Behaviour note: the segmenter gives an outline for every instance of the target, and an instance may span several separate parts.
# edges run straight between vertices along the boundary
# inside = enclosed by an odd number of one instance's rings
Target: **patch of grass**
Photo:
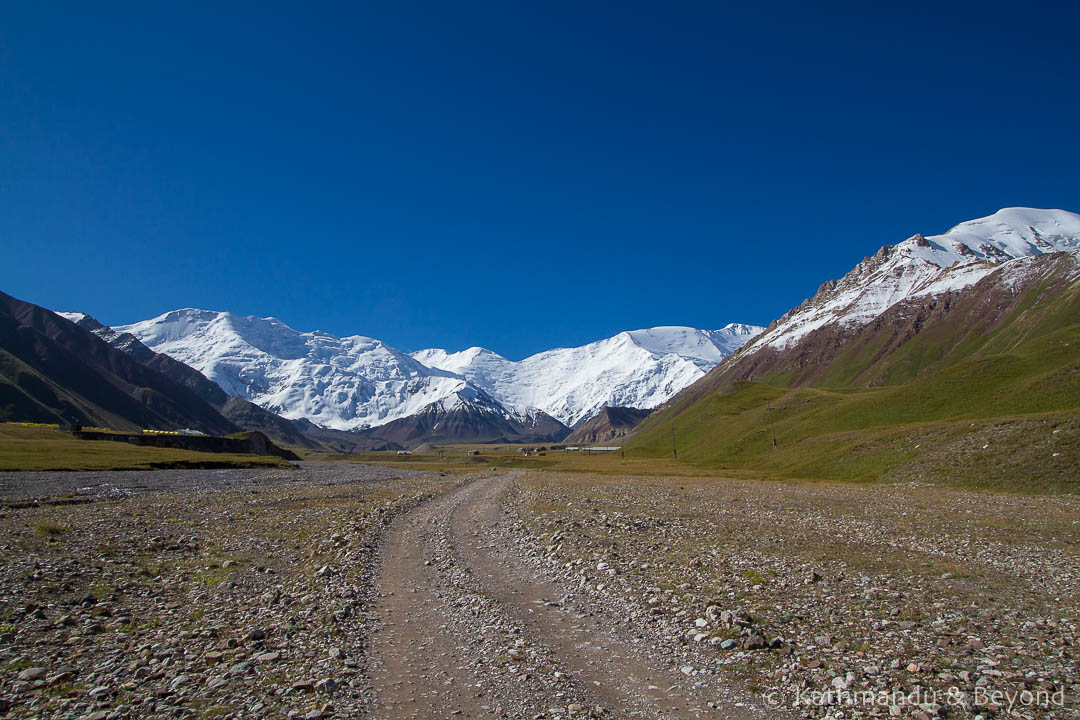
[[[214,587],[229,579],[234,575],[233,568],[225,568],[220,565],[205,566],[193,572],[192,579],[196,582],[207,587]]]
[[[34,532],[37,536],[54,538],[64,533],[67,529],[51,518],[46,517],[38,520],[34,528]]]
[[[729,394],[712,394],[695,403],[674,419],[680,462],[701,471],[736,476],[867,482],[886,480],[940,482],[1001,491],[1053,494],[1080,491],[1080,478],[1073,469],[1080,465],[1080,425],[1076,410],[980,418],[947,419],[906,422],[901,413],[887,410],[890,404],[903,405],[909,388],[837,392],[818,388],[777,388],[759,383],[738,383]],[[671,419],[665,424],[643,428],[626,450],[628,474],[640,458],[671,459]],[[774,429],[778,446],[771,444]]]
[[[770,579],[756,570],[747,570],[742,573],[744,577],[750,581],[754,585],[765,585]]]
[[[101,581],[93,583],[90,587],[90,591],[97,599],[106,599],[113,595],[116,591],[116,587],[111,584]]]

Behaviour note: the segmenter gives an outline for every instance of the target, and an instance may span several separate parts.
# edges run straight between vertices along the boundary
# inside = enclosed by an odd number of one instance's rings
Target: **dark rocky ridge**
[[[440,403],[436,403],[409,417],[396,420],[368,431],[369,436],[405,445],[415,445],[422,442],[439,443],[455,443],[560,442],[571,431],[558,420],[540,411],[522,420],[516,420],[499,411],[495,402],[486,397],[487,402],[465,402],[460,406],[446,411]]]
[[[76,324],[98,336],[115,348],[128,354],[143,365],[160,373],[191,390],[240,429],[261,432],[275,441],[290,446],[313,450],[325,450],[321,443],[307,436],[289,421],[244,399],[231,397],[219,386],[193,368],[165,354],[156,353],[130,333],[118,333],[85,313]]]
[[[600,443],[627,436],[639,423],[651,414],[652,410],[627,407],[604,407],[594,416],[579,426],[564,440],[568,443],[575,444],[585,444]]]

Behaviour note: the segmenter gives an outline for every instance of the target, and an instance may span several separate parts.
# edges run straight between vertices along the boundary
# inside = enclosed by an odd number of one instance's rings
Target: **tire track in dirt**
[[[605,616],[604,608],[574,607],[507,542],[501,495],[512,481],[512,474],[479,477],[420,506],[397,520],[386,537],[377,611],[382,626],[372,635],[370,655],[378,718],[525,717],[567,717],[569,706],[575,706],[569,717],[597,716],[635,718],[761,718],[748,707],[712,708],[715,696],[706,683],[696,682],[668,666],[651,662],[648,644],[627,627],[624,618]],[[529,648],[545,670],[524,673],[512,668],[497,648],[515,638],[517,646]],[[488,616],[476,611],[469,595],[482,598]]]

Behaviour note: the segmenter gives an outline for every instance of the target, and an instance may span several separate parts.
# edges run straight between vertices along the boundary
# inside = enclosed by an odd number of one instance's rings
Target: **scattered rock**
[[[17,676],[19,680],[28,681],[35,681],[45,676],[47,671],[42,667],[29,667],[19,672]]]

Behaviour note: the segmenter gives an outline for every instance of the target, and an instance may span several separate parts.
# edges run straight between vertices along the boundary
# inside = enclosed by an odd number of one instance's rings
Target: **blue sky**
[[[749,3],[511,3],[484,3],[229,4],[232,9],[160,3],[152,7],[25,3],[5,8],[0,45],[0,290],[51,308],[87,312],[112,325],[187,306],[277,317],[298,329],[369,335],[405,349],[483,345],[515,359],[552,346],[576,345],[627,329],[666,323],[714,328],[733,321],[766,324],[881,246],[1017,204],[1080,211],[1080,63],[1075,34],[1080,18],[1076,5],[853,4]]]

